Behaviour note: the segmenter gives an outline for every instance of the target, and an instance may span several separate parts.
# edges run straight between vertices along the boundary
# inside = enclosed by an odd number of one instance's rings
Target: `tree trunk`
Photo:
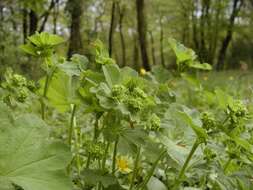
[[[32,10],[30,10],[29,17],[30,24],[29,27],[29,35],[32,35],[36,32],[38,23],[38,17],[36,12]]]
[[[53,33],[56,34],[57,34],[57,21],[59,13],[59,0],[55,0],[55,4],[53,12]]]
[[[123,29],[123,21],[125,10],[123,7],[122,11],[119,4],[116,5],[118,5],[119,19],[119,29],[121,42],[122,50],[122,65],[125,66],[126,66],[126,48],[124,36]]]
[[[191,18],[192,16],[192,32],[193,38],[194,48],[197,52],[199,48],[198,34],[197,25],[197,19],[194,12],[196,8],[196,4],[194,2],[194,0],[193,0],[192,5],[192,13]]]
[[[217,70],[222,70],[224,68],[224,64],[227,50],[229,45],[231,41],[233,36],[234,24],[236,17],[237,17],[240,10],[243,4],[243,0],[234,0],[233,3],[233,7],[232,12],[230,16],[229,22],[227,30],[227,33],[222,43],[222,45],[219,52],[217,66]]]
[[[26,9],[24,8],[22,12],[23,12],[23,26],[22,24],[23,28],[23,39],[24,45],[26,43],[27,35],[28,24],[27,21],[27,16],[28,14]]]
[[[164,37],[163,26],[162,21],[162,17],[161,15],[159,20],[160,28],[160,53],[161,59],[161,63],[165,68],[165,63],[164,52],[164,48],[163,43]]]
[[[109,34],[109,48],[108,48],[109,50],[109,54],[110,58],[112,56],[113,46],[113,38],[115,27],[115,14],[116,4],[115,0],[113,0],[112,4],[111,15],[110,29]]]
[[[151,49],[152,57],[153,65],[156,65],[155,48],[154,45],[154,42],[155,44],[153,35],[152,31],[149,31],[151,43]]]
[[[144,3],[145,0],[136,0],[137,19],[137,25],[139,37],[139,43],[141,51],[142,61],[143,68],[148,71],[152,70],[151,69],[149,62],[148,53],[147,43],[146,34],[147,31],[146,26],[146,21],[145,17],[144,8],[145,4]]]
[[[139,49],[138,38],[135,34],[134,37],[133,42],[134,46],[133,50],[133,54],[132,59],[133,57],[132,63],[134,64],[133,67],[135,70],[139,70],[140,69],[139,58],[140,60],[139,55]]]
[[[198,53],[199,51],[199,57],[202,62],[204,61],[205,51],[206,51],[205,40],[205,15],[204,17],[205,13],[205,0],[202,0],[201,5],[202,6],[201,10],[200,25],[199,29],[200,31],[200,47]]]
[[[42,17],[43,17],[43,20],[41,25],[39,31],[40,32],[44,31],[44,28],[49,16],[52,9],[54,8],[55,4],[55,0],[51,0],[50,6],[49,6],[48,10],[44,13]]]
[[[214,26],[212,27],[214,28],[212,32],[212,37],[210,42],[209,51],[209,55],[210,59],[208,63],[212,64],[213,65],[215,61],[216,54],[218,41],[219,32],[220,22],[221,8],[222,10],[221,3],[222,2],[218,1],[216,7],[217,5],[217,8],[215,14]]]
[[[71,17],[70,36],[69,42],[68,57],[69,59],[73,54],[78,53],[82,53],[82,44],[81,29],[81,25],[82,7],[82,2],[81,4],[79,0],[69,0],[67,6],[69,6],[68,9],[70,13]]]
[[[182,9],[182,16],[184,21],[182,25],[182,30],[184,30],[180,33],[182,33],[182,43],[186,45],[190,44],[189,43],[190,35],[190,19],[189,21],[190,17],[189,12],[190,10],[188,4],[191,2],[183,0],[179,0],[180,6],[181,6],[180,9]]]

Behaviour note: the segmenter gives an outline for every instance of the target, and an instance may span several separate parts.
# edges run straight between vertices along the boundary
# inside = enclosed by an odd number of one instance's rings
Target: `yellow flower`
[[[142,75],[146,75],[146,70],[143,68],[140,69],[140,74]]]
[[[231,80],[234,80],[234,78],[235,77],[231,76],[230,75],[229,80],[233,81]]]
[[[207,75],[206,77],[205,75],[203,78],[204,81],[207,81],[208,79]]]
[[[128,160],[124,157],[118,157],[117,160],[117,166],[120,172],[125,173],[130,173],[132,171],[129,167]]]

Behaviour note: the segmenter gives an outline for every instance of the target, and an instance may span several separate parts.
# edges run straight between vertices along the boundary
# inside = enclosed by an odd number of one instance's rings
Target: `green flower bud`
[[[112,94],[113,98],[118,100],[121,101],[123,100],[127,93],[127,90],[125,86],[121,85],[114,85],[112,88]]]
[[[102,142],[99,142],[95,143],[91,141],[89,141],[88,143],[87,141],[85,148],[86,146],[86,152],[90,154],[93,158],[97,159],[102,158],[105,153],[105,148]]]
[[[28,95],[27,89],[26,91],[24,88],[22,88],[18,91],[17,96],[17,101],[22,102],[22,103],[25,102],[26,99]]]
[[[151,118],[150,119],[150,130],[155,131],[159,130],[160,129],[161,121],[159,117],[155,114],[152,114]]]
[[[147,98],[148,97],[146,93],[141,89],[138,87],[137,87],[133,89],[133,96],[144,98]]]
[[[20,75],[16,74],[15,73],[12,77],[12,82],[14,86],[26,86],[27,85],[27,81],[26,78]]]
[[[212,113],[208,112],[205,112],[201,114],[201,117],[202,125],[204,129],[209,130],[216,128],[217,124],[217,123]]]
[[[204,150],[204,159],[208,161],[211,161],[212,160],[217,156],[215,152],[209,148],[207,146]]]
[[[234,101],[233,103],[228,105],[227,107],[226,114],[231,117],[231,120],[236,121],[237,118],[242,118],[248,115],[248,112],[246,107],[242,102],[238,100],[239,101]]]

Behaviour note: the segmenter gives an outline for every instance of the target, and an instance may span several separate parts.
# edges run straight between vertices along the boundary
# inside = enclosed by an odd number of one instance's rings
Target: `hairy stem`
[[[192,158],[192,157],[194,154],[200,143],[198,142],[198,138],[193,145],[191,150],[181,170],[180,171],[180,172],[177,179],[176,180],[175,184],[173,188],[173,189],[177,189],[181,182],[181,180],[185,173],[187,167],[190,162],[190,161]]]
[[[76,134],[75,140],[76,138],[75,143],[75,147],[77,151],[76,158],[76,165],[78,172],[79,176],[81,172],[81,162],[79,153],[81,142],[81,130],[80,128],[76,128],[76,130],[73,131],[76,131],[75,136]],[[75,125],[74,128],[75,129]]]
[[[99,134],[98,131],[99,133],[98,128],[99,127],[98,124],[99,117],[96,116],[96,120],[94,125],[94,129],[93,142],[96,143],[97,141],[97,139]],[[88,156],[86,164],[86,169],[89,169],[90,164],[91,160],[91,155],[92,154],[88,153]]]
[[[74,122],[75,119],[76,105],[73,105],[72,108],[70,122],[69,132],[68,137],[68,143],[70,146],[71,148],[73,134]]]
[[[106,160],[108,154],[109,146],[110,148],[110,144],[111,143],[107,142],[104,156],[103,155],[102,166],[102,170],[106,169],[105,168]]]
[[[140,184],[140,186],[136,189],[144,189],[147,183],[148,183],[154,172],[156,167],[161,159],[165,156],[167,151],[162,151],[159,155],[155,162],[153,164],[147,175],[144,180],[142,184]]]
[[[41,102],[41,116],[44,121],[45,119],[45,104],[44,99],[46,99],[48,89],[49,83],[49,78],[50,78],[48,74],[46,75],[46,79],[43,92],[43,96]]]
[[[138,164],[140,159],[140,155],[141,149],[142,148],[138,147],[136,158],[135,160],[133,173],[130,184],[129,190],[132,190],[134,186],[134,182],[138,171]]]
[[[114,174],[116,169],[116,161],[117,153],[117,149],[119,138],[117,138],[114,144],[114,148],[112,162],[112,174]]]
[[[224,172],[225,174],[232,160],[232,158],[229,158],[224,166],[224,170],[223,168]]]

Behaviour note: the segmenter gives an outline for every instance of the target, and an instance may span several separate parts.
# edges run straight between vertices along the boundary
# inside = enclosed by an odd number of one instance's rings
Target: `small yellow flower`
[[[132,171],[129,167],[128,161],[127,158],[123,157],[118,157],[117,160],[117,166],[120,172],[125,173],[130,173]]]
[[[205,75],[203,78],[204,81],[207,81],[208,79],[207,75],[206,77]]]
[[[146,70],[143,68],[140,69],[140,74],[142,75],[146,75],[147,71],[146,73]]]
[[[231,80],[234,80],[234,78],[235,77],[231,76],[230,75],[229,80],[233,81]]]

